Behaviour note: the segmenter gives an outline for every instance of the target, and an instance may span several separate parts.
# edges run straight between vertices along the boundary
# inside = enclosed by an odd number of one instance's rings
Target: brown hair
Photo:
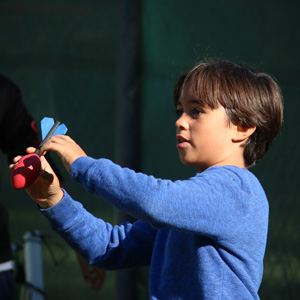
[[[278,135],[283,119],[283,101],[280,89],[274,79],[268,74],[257,72],[245,66],[239,65],[232,62],[226,61],[224,62],[201,62],[179,78],[174,89],[174,101],[176,106],[181,94],[182,89],[187,80],[191,83],[197,96],[199,101],[205,106],[214,109],[220,104],[224,107],[229,120],[239,126],[246,128],[251,128],[256,126],[256,130],[247,140],[244,144],[244,160],[247,167],[254,166],[256,162],[260,160],[268,150],[273,139]]]

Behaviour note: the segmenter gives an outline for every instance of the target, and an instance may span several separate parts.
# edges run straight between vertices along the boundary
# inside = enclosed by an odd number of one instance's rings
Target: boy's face
[[[220,104],[215,110],[201,105],[188,81],[184,87],[180,98],[177,105],[178,119],[175,124],[177,133],[177,148],[179,152],[180,159],[182,163],[191,167],[195,168],[200,172],[212,166],[225,165],[237,165],[237,161],[240,161],[241,152],[237,152],[237,145],[233,142],[234,130],[235,126],[229,123],[225,110]]]

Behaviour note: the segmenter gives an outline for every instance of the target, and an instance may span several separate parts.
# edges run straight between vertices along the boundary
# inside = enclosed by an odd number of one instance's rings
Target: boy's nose
[[[186,118],[183,113],[176,121],[175,124],[176,128],[178,129],[182,128],[180,129],[187,129],[188,125]]]

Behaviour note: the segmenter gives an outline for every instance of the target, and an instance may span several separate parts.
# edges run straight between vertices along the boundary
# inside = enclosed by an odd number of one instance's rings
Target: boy
[[[93,160],[68,136],[54,136],[41,148],[41,153],[51,150],[57,152],[72,177],[85,186],[88,191],[99,195],[117,208],[138,219],[134,224],[127,223],[114,226],[94,217],[60,188],[58,179],[42,156],[43,169],[38,180],[26,190],[38,204],[53,228],[82,256],[92,264],[107,269],[116,269],[150,264],[150,299],[259,299],[258,292],[263,272],[263,259],[266,245],[268,222],[268,202],[261,184],[248,169],[261,159],[278,133],[282,122],[283,107],[280,89],[270,76],[252,71],[245,67],[229,62],[205,62],[197,65],[178,80],[174,90],[174,97],[178,118],[176,122],[177,146],[181,162],[196,169],[198,173],[188,180],[172,181],[159,179],[121,167],[105,159]]]

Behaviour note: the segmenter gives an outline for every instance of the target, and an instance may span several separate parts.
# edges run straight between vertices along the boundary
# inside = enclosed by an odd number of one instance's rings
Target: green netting
[[[270,224],[263,282],[260,291],[261,299],[297,299],[300,289],[300,263],[298,251],[300,244],[298,233],[299,224],[298,157],[300,143],[298,139],[299,83],[299,19],[296,15],[299,8],[299,1],[257,1],[247,2],[234,0],[222,1],[145,0],[141,2],[141,43],[135,46],[140,47],[142,64],[141,85],[141,171],[163,178],[183,179],[196,172],[180,165],[175,144],[175,117],[172,104],[172,89],[177,76],[197,61],[209,57],[229,59],[250,64],[270,73],[276,77],[282,89],[285,101],[285,121],[281,134],[264,160],[253,169],[264,186],[270,202]],[[37,121],[46,116],[52,116],[66,123],[69,128],[69,134],[92,156],[114,159],[116,130],[115,107],[118,84],[118,73],[119,1],[32,1],[2,1],[0,3],[0,72],[8,76],[20,86],[26,105]],[[112,299],[114,291],[113,281],[114,273],[108,273],[108,279],[103,290],[99,292],[91,292],[84,283],[72,252],[68,249],[70,257],[59,267],[54,267],[49,256],[45,253],[45,279],[46,291],[50,299]],[[22,192],[11,190],[5,158],[1,157],[1,177],[2,190],[1,199],[10,210],[13,242],[19,241],[25,229],[40,229],[53,238],[57,238],[37,211],[31,200]],[[67,174],[62,170],[72,195],[98,216],[113,222],[113,210],[100,200],[87,194],[82,188],[69,180]]]

